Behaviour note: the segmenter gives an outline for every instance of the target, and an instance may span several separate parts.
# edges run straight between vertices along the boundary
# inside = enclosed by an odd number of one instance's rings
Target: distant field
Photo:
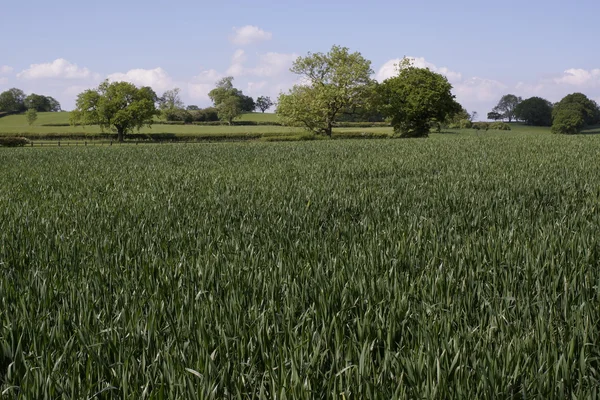
[[[160,137],[163,139],[171,137],[178,140],[246,140],[250,139],[273,140],[295,140],[310,137],[310,133],[301,128],[295,127],[273,126],[212,126],[190,125],[171,125],[156,123],[150,128],[143,128],[140,132],[144,137],[136,136],[137,132],[133,134],[129,138],[145,138],[149,135],[156,139]],[[108,132],[103,133],[98,126],[40,126],[44,124],[65,124],[69,122],[69,112],[61,113],[40,113],[37,121],[32,127],[27,124],[24,115],[14,115],[0,118],[0,135],[24,136],[32,140],[43,140],[96,139],[105,136]],[[514,135],[519,136],[523,134],[546,134],[551,133],[549,127],[532,127],[517,123],[511,123],[511,131],[499,131],[477,132],[471,129],[463,130],[445,130],[445,134],[458,134],[462,136],[500,135],[509,137]],[[389,127],[375,127],[361,128],[335,128],[334,137],[388,137],[393,135],[393,130]],[[265,121],[278,122],[277,116],[272,113],[249,113],[244,115],[238,120],[243,121]],[[583,133],[600,133],[600,128],[590,128]]]

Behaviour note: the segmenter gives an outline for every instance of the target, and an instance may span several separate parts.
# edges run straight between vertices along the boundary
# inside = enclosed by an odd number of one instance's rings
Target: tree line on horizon
[[[433,129],[450,128],[481,128],[474,120],[477,113],[469,113],[457,102],[450,83],[445,76],[425,68],[418,68],[406,57],[397,66],[397,74],[380,83],[372,78],[371,62],[357,52],[351,53],[347,47],[333,46],[328,53],[311,53],[296,59],[290,70],[299,76],[299,82],[288,91],[279,95],[275,111],[285,125],[302,127],[309,131],[330,137],[335,126],[344,121],[388,121],[399,137],[426,137]],[[78,95],[75,109],[71,115],[71,123],[75,125],[93,124],[115,131],[121,141],[128,132],[152,124],[155,117],[160,116],[168,121],[181,121],[185,123],[220,120],[232,124],[241,114],[257,110],[264,112],[275,104],[268,96],[260,96],[255,100],[234,86],[232,77],[225,77],[217,82],[215,88],[208,93],[214,106],[202,109],[194,105],[185,106],[176,87],[158,96],[151,87],[137,87],[131,83],[103,81],[98,88],[86,90]],[[538,96],[524,100],[513,94],[504,95],[486,118],[496,121],[522,121],[528,125],[551,126],[554,133],[573,134],[579,132],[587,126],[600,124],[600,109],[597,103],[581,93],[572,93],[555,104]],[[35,111],[59,111],[61,106],[54,98],[33,94],[26,96],[19,88],[0,93],[0,111],[15,112],[30,110],[27,120],[35,119]],[[485,124],[485,129],[511,129],[506,124]]]
[[[551,126],[553,133],[576,134],[586,127],[600,124],[600,106],[593,100],[582,93],[574,93],[566,96],[557,103],[553,103],[543,98],[535,96],[524,100],[513,94],[504,95],[492,111],[487,114],[487,119],[496,120],[520,121],[532,126]]]

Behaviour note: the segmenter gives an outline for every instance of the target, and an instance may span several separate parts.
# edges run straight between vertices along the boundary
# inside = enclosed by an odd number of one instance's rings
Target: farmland
[[[563,136],[513,133],[434,135],[428,140],[327,141],[284,143],[231,143],[105,147],[0,149],[0,267],[0,393],[8,398],[234,398],[581,398],[597,396],[600,376],[600,249],[597,238],[600,222],[600,137],[593,135]]]

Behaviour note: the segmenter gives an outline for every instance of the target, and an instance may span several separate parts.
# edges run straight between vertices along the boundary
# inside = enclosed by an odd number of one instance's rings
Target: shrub
[[[462,119],[464,120],[459,121],[458,125],[460,129],[468,129],[472,128],[472,124],[473,125],[471,121],[467,119]]]
[[[585,120],[585,114],[582,106],[575,104],[571,104],[555,109],[555,112],[553,116],[552,133],[567,134],[576,134],[580,132],[582,128],[586,125]]]
[[[486,130],[490,129],[490,124],[486,122],[474,122],[476,123],[472,123],[472,128],[478,130]]]
[[[0,147],[22,147],[30,143],[28,139],[21,137],[0,137]]]
[[[495,122],[491,124],[490,123],[489,129],[496,130],[506,131],[510,131],[511,129],[510,125],[506,123],[502,122]]]

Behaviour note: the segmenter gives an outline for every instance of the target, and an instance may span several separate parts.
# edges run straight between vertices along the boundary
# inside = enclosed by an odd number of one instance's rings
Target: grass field
[[[600,386],[600,162],[600,135],[567,136],[499,133],[486,135],[436,135],[426,140],[339,141],[102,147],[0,149],[0,270],[0,393],[7,398],[120,398],[127,399],[318,398],[369,399],[416,398],[595,398]]]
[[[151,135],[157,137],[191,140],[239,140],[258,139],[268,141],[294,140],[305,139],[311,135],[302,128],[278,126],[209,126],[187,125],[169,125],[157,123],[150,128],[141,129],[142,138]],[[104,136],[99,126],[89,126],[85,127],[75,126],[41,126],[45,124],[60,124],[69,122],[69,113],[63,113],[40,113],[37,122],[32,126],[27,125],[25,115],[14,115],[0,118],[0,135],[11,136],[24,136],[32,140],[72,140],[97,139]],[[550,133],[549,127],[532,127],[517,123],[512,123],[510,132],[477,132],[471,129],[467,130],[450,130],[449,133],[471,136],[492,135],[498,134],[508,136],[526,134],[545,134]],[[369,136],[386,137],[394,135],[391,127],[369,127],[363,128],[353,127],[351,128],[337,128],[334,132],[336,137],[360,137],[363,133]],[[251,113],[242,115],[240,121],[248,121],[277,122],[277,115],[270,113]],[[600,127],[588,128],[584,133],[600,133]],[[132,139],[141,138],[134,133],[128,137]]]

